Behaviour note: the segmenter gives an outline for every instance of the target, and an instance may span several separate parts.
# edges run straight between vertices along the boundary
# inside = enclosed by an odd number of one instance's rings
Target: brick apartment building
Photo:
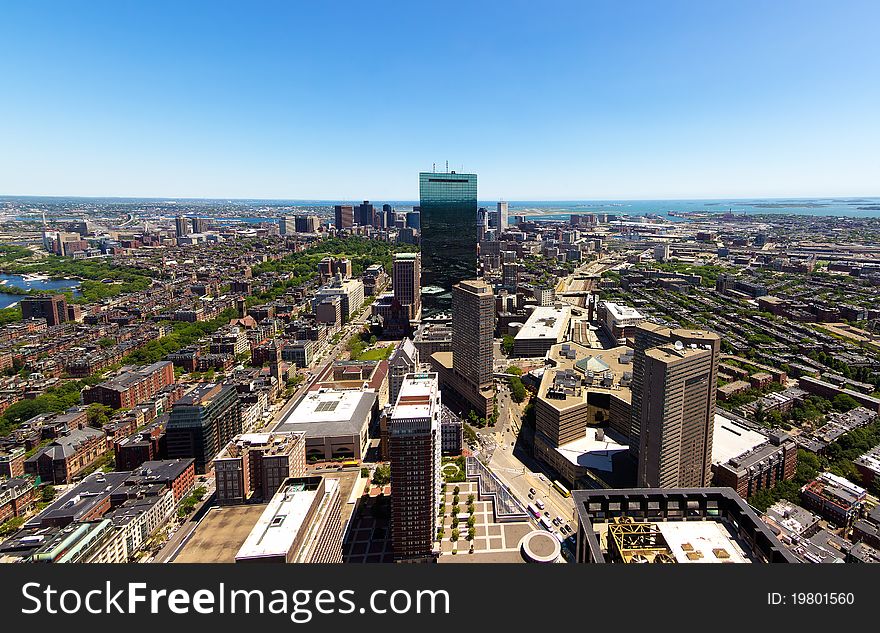
[[[85,404],[100,403],[115,409],[132,407],[151,398],[163,388],[174,383],[174,373],[172,361],[161,361],[147,366],[123,368],[120,374],[83,392],[83,400]]]

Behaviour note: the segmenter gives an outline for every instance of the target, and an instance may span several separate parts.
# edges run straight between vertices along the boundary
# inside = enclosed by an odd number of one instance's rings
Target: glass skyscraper
[[[474,278],[477,270],[477,174],[462,174],[454,172],[446,173],[420,173],[420,218],[423,308],[427,314],[450,310],[452,286],[461,281]]]

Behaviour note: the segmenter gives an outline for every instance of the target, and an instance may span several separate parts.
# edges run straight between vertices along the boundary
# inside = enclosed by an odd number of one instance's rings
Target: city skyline
[[[0,106],[7,151],[0,159],[0,190],[11,195],[103,196],[244,199],[416,199],[413,172],[432,166],[479,173],[484,199],[527,200],[760,198],[875,195],[880,126],[874,113],[880,87],[864,78],[879,75],[880,46],[870,30],[879,17],[876,3],[854,2],[832,8],[817,2],[766,5],[632,4],[623,9],[562,3],[550,10],[516,2],[499,14],[490,7],[475,7],[464,20],[439,20],[429,7],[346,7],[347,21],[325,7],[267,4],[260,13],[229,5],[225,11],[176,8],[170,21],[164,5],[120,7],[97,3],[81,8],[16,6],[2,9],[8,28],[0,61],[9,97]],[[361,46],[381,32],[393,45]],[[412,90],[414,76],[431,89]]]

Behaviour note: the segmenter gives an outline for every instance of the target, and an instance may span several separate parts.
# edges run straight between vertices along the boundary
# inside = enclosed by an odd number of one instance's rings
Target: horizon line
[[[214,197],[138,195],[70,195],[48,194],[5,194],[0,194],[0,200],[14,198],[70,199],[93,200],[97,199],[112,200],[139,200],[160,201],[164,200],[199,201],[277,201],[281,202],[348,203],[379,201],[402,202],[420,202],[419,198],[400,198],[394,197],[372,198],[294,198],[272,197]],[[527,198],[513,199],[501,197],[497,198],[477,198],[477,202],[494,201],[512,203],[541,202],[657,202],[722,201],[787,200],[798,201],[837,200],[880,199],[880,195],[861,195],[786,196],[716,197],[671,197],[601,198]]]

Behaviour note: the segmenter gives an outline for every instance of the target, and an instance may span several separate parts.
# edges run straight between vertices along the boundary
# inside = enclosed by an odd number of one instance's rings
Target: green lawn
[[[378,348],[364,352],[358,356],[358,360],[367,361],[382,360],[386,360],[394,350],[395,345],[391,345],[383,348]]]

